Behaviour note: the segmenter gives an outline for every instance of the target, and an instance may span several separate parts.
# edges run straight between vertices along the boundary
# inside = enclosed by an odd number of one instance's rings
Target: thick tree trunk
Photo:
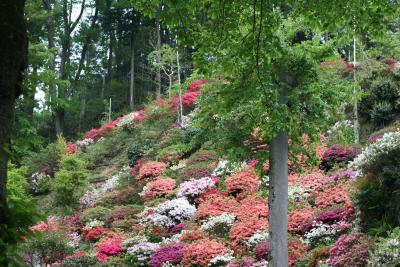
[[[161,5],[159,5],[157,11],[156,25],[157,41],[157,48],[156,46],[157,54],[157,62],[160,62],[161,54],[161,28],[160,21],[161,9]],[[157,86],[156,91],[156,97],[157,99],[161,98],[161,69],[159,68],[157,68],[156,77]]]
[[[6,190],[7,180],[7,170],[8,154],[10,142],[10,137],[14,113],[14,101],[21,94],[20,85],[22,81],[22,74],[26,66],[27,54],[27,48],[28,44],[26,27],[24,19],[24,0],[2,0],[0,3],[0,91],[0,181],[0,224],[7,224],[7,194]],[[4,249],[0,247],[0,252]]]
[[[288,234],[287,234],[288,218],[287,214],[288,206],[288,136],[286,132],[281,131],[270,141],[270,169],[269,194],[269,248],[270,266],[275,267],[288,267]]]

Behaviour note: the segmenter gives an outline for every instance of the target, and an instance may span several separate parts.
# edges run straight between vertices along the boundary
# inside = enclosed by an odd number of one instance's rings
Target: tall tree
[[[27,62],[27,50],[28,46],[27,31],[24,18],[24,0],[7,0],[0,2],[0,34],[2,37],[0,40],[0,123],[1,126],[0,131],[0,231],[4,230],[7,223],[7,194],[6,190],[7,178],[7,164],[9,156],[10,147],[10,137],[14,113],[14,101],[21,93],[21,89],[22,75],[25,69]],[[5,248],[0,246],[0,251],[5,251]]]

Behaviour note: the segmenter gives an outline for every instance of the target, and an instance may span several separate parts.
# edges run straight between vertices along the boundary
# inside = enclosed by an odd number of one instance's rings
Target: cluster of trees
[[[316,66],[320,61],[328,58],[336,48],[343,49],[343,40],[348,43],[355,38],[365,39],[365,43],[371,45],[371,37],[378,33],[386,33],[398,28],[393,21],[399,9],[398,1],[386,0],[353,1],[294,1],[242,0],[231,3],[214,0],[165,1],[155,0],[138,1],[120,0],[33,0],[25,3],[21,0],[5,0],[0,5],[0,34],[5,37],[0,40],[0,126],[0,224],[6,224],[6,185],[8,155],[12,149],[16,162],[27,151],[40,147],[40,141],[32,137],[39,135],[50,139],[58,134],[73,136],[99,123],[112,100],[112,110],[117,113],[136,108],[150,95],[158,98],[163,93],[173,91],[173,84],[191,72],[192,55],[197,69],[209,77],[223,77],[227,82],[213,97],[212,102],[204,101],[204,105],[222,117],[217,125],[204,119],[199,125],[217,127],[226,141],[239,141],[238,134],[250,136],[254,129],[260,129],[258,133],[270,146],[271,171],[270,176],[270,253],[272,266],[285,266],[287,262],[287,178],[288,136],[295,141],[302,133],[314,134],[318,132],[322,114],[337,107],[342,99],[336,88],[327,86],[317,73]],[[19,114],[11,134],[15,98],[17,103],[15,112]],[[42,101],[39,111],[35,95],[42,91]],[[26,79],[22,82],[21,73],[26,68]],[[183,45],[177,50],[178,38]],[[10,149],[10,136],[14,143]]]

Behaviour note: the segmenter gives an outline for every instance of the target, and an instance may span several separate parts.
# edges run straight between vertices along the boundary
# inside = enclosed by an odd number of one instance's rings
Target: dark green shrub
[[[135,164],[136,166],[137,161],[142,157],[145,151],[145,146],[144,146],[140,144],[134,144],[130,146],[127,151],[128,155],[129,164],[132,168]]]
[[[51,186],[54,197],[55,203],[61,206],[72,206],[76,204],[81,196],[84,194],[87,183],[87,174],[84,168],[84,163],[80,160],[79,160],[75,154],[64,156],[60,163],[60,169],[55,175],[54,181]]]
[[[105,221],[108,215],[111,211],[111,210],[105,207],[99,206],[95,206],[97,207],[90,208],[85,210],[82,214],[82,221],[86,223],[93,220]]]
[[[367,149],[362,153],[367,153],[364,158],[365,163],[360,167],[364,175],[358,179],[357,186],[359,190],[355,195],[355,202],[360,212],[361,223],[364,228],[375,234],[383,234],[388,230],[395,227],[400,226],[400,148],[398,145],[398,136],[396,142],[394,137],[390,142],[388,136],[370,145],[370,147],[376,148],[375,150]],[[390,135],[393,137],[399,133]]]
[[[97,259],[96,257],[86,256],[81,256],[83,257],[71,258],[66,259],[59,265],[56,266],[60,267],[84,267],[95,266],[97,263]]]
[[[23,250],[26,255],[26,259],[31,266],[46,266],[63,259],[73,251],[72,247],[68,246],[68,240],[62,234],[55,232],[44,232],[43,234],[35,238],[28,240],[23,246]]]
[[[373,105],[370,115],[372,120],[376,126],[383,126],[389,124],[396,116],[395,111],[393,107],[389,102],[383,101],[382,102],[378,102]]]

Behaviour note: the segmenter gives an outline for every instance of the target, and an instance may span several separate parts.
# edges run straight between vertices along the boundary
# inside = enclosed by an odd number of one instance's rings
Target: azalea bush
[[[159,162],[145,162],[141,167],[137,176],[136,177],[137,180],[148,179],[154,178],[159,176],[163,173],[166,168],[166,167],[165,163]]]
[[[339,237],[339,238],[334,244],[331,248],[329,252],[329,262],[332,266],[336,267],[347,266],[365,266],[369,257],[369,252],[372,248],[373,244],[364,234],[358,233],[353,234],[345,234]]]
[[[357,155],[357,149],[353,147],[346,148],[339,145],[333,145],[326,150],[323,155],[322,160],[320,164],[320,168],[324,170],[329,170],[335,166],[336,165],[343,166],[350,161],[352,161]]]
[[[184,266],[195,266],[206,267],[214,257],[218,256],[223,255],[230,251],[222,244],[215,240],[209,239],[201,239],[185,246],[184,251],[183,261]]]
[[[167,263],[174,265],[179,264],[181,261],[183,257],[184,251],[184,244],[182,243],[174,243],[176,244],[171,244],[163,247],[158,250],[151,256],[150,265],[152,267],[162,267]]]
[[[268,221],[264,219],[260,219],[254,216],[242,221],[236,221],[233,225],[231,229],[229,234],[230,244],[233,249],[237,252],[242,252],[246,250],[247,245],[246,241],[247,241],[256,233],[260,230],[268,228]]]
[[[172,192],[176,185],[176,181],[174,179],[168,178],[160,178],[150,182],[144,187],[142,192],[141,194],[145,201],[150,200],[154,198],[164,197]]]
[[[182,183],[179,186],[177,194],[178,197],[186,197],[193,198],[198,196],[210,189],[214,187],[215,187],[215,180],[209,177],[202,177],[204,178],[190,180]]]
[[[335,123],[333,127],[329,130],[328,131],[328,144],[331,145],[338,144],[343,146],[347,146],[353,143],[354,141],[354,127],[352,122],[348,120],[342,120],[344,121],[339,121]]]
[[[368,266],[375,267],[393,267],[400,266],[400,227],[396,227],[398,228],[393,229],[386,238],[380,238],[374,250],[370,255],[368,262]]]
[[[227,213],[224,213],[220,215],[215,217],[211,218],[201,225],[201,229],[215,235],[222,237],[227,237],[229,233],[230,229],[235,221],[236,217],[235,215]]]
[[[141,242],[127,248],[127,253],[128,255],[127,259],[127,263],[131,266],[148,266],[150,265],[151,255],[160,248],[160,244],[148,242],[144,241],[146,242]]]
[[[226,182],[227,191],[232,193],[247,192],[256,192],[258,189],[260,185],[260,181],[258,177],[252,168],[248,168],[244,170],[234,174],[226,179],[225,184]]]
[[[104,261],[108,260],[110,256],[112,256],[119,255],[122,251],[122,242],[119,238],[115,237],[109,237],[111,238],[106,238],[100,241],[101,242],[96,245],[98,246],[97,253],[97,259],[100,261]]]

